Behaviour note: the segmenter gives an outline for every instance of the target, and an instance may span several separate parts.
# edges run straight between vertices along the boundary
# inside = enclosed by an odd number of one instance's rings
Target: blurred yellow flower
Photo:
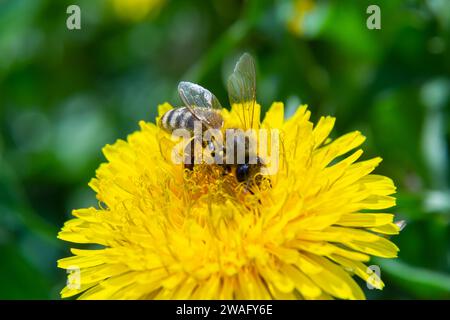
[[[165,4],[166,0],[112,0],[114,10],[119,17],[125,20],[138,22],[142,20],[147,17],[150,13],[155,14],[159,11],[164,4]]]
[[[310,12],[315,8],[315,1],[311,0],[293,0],[293,4],[292,10],[289,17],[287,21],[287,26],[288,30],[297,35],[301,36],[304,32],[304,23],[306,15]]]
[[[81,299],[332,299],[364,299],[364,293],[351,276],[356,275],[380,290],[384,285],[376,274],[369,273],[365,264],[371,256],[395,258],[399,249],[384,235],[398,234],[399,230],[391,213],[371,213],[372,210],[386,209],[395,205],[395,187],[391,179],[371,173],[380,162],[380,158],[357,162],[363,151],[357,148],[366,140],[359,132],[353,132],[332,140],[328,138],[336,119],[323,116],[315,126],[309,121],[310,113],[304,105],[288,120],[284,119],[283,103],[274,103],[261,123],[260,128],[279,128],[284,147],[279,171],[270,178],[270,187],[255,189],[252,193],[239,191],[226,176],[217,173],[213,165],[197,165],[193,171],[184,171],[183,166],[173,164],[162,155],[160,144],[162,129],[152,123],[140,122],[140,130],[130,135],[126,141],[119,140],[113,145],[107,145],[103,151],[109,162],[101,165],[90,184],[102,205],[98,208],[74,209],[74,219],[67,222],[57,237],[73,243],[102,245],[101,249],[72,249],[73,256],[58,261],[58,267],[66,269],[79,268],[79,274],[69,273],[68,285],[60,292],[63,298],[79,294]],[[230,111],[224,110],[225,128],[235,127],[236,107]],[[165,103],[159,110],[160,116],[172,107]],[[259,119],[260,109],[257,105],[255,118]]]

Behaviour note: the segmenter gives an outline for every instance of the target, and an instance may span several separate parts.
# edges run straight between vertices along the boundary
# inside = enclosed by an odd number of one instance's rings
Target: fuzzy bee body
[[[200,142],[203,148],[208,147],[213,157],[218,156],[228,158],[226,149],[217,154],[216,144],[211,141],[206,144],[201,136],[194,136],[199,125],[202,133],[209,129],[223,129],[224,120],[221,114],[222,107],[219,101],[211,92],[197,84],[183,81],[178,84],[178,92],[184,106],[167,111],[161,118],[159,124],[162,129],[169,133],[179,129],[187,130],[193,133],[192,140],[185,146],[185,168],[192,169],[194,165],[194,144]],[[256,90],[255,67],[254,62],[250,55],[244,54],[237,63],[233,72],[228,81],[228,89],[230,105],[240,106],[239,115],[243,131],[254,128],[254,121],[258,121],[254,116],[254,111],[256,100]],[[258,175],[265,163],[250,147],[250,138],[239,135],[233,137],[226,145],[233,146],[234,151],[239,146],[244,148],[245,158],[240,160],[230,152],[231,163],[223,164],[226,173],[233,171],[238,182],[246,182],[248,188],[254,183],[258,184],[261,179]]]
[[[165,130],[170,133],[177,129],[185,129],[193,131],[194,129],[195,116],[185,107],[180,107],[182,108],[177,108],[169,110],[162,116],[161,121],[161,127]]]
[[[171,109],[164,114],[161,119],[161,127],[165,130],[170,133],[177,129],[185,129],[190,131],[194,131],[195,122],[198,121],[199,125],[202,125],[202,129],[205,130],[210,128],[213,129],[220,129],[223,124],[223,120],[221,116],[217,111],[209,109],[203,108],[195,108],[195,114],[190,110],[186,107],[181,107],[179,108]],[[198,119],[206,119],[209,121],[200,120]]]
[[[180,97],[184,104],[184,106],[167,111],[161,118],[160,126],[166,131],[170,133],[177,129],[185,129],[190,131],[194,131],[197,122],[201,126],[202,130],[213,129],[220,129],[223,125],[223,119],[220,113],[222,107],[219,101],[211,92],[197,84],[181,81],[178,86],[178,90]]]

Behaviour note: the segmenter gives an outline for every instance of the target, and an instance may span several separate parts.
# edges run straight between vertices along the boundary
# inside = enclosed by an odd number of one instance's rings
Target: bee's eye
[[[236,173],[236,177],[238,181],[238,182],[242,182],[248,179],[250,169],[248,164],[241,164],[237,166]]]

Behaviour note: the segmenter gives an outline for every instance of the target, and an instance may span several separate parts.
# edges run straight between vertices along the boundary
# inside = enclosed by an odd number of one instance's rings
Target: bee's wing
[[[256,100],[256,74],[254,61],[250,54],[244,53],[240,58],[235,66],[233,74],[228,78],[228,89],[229,99],[232,106],[236,104],[240,106],[239,115],[240,121],[242,122],[244,129],[253,128],[255,120],[259,122],[259,119],[254,119],[255,106]]]
[[[218,99],[208,90],[197,84],[192,83],[183,81],[179,83],[178,87],[178,91],[181,99],[190,112],[199,120],[209,125],[209,122],[202,113],[198,112],[199,108],[212,109],[216,109],[220,110],[222,107]]]

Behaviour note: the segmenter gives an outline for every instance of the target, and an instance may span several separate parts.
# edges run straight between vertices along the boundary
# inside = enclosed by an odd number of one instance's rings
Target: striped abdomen
[[[194,126],[196,121],[200,121],[197,119],[204,119],[204,122],[202,126],[202,130],[206,130],[206,128],[220,129],[223,124],[223,119],[220,113],[210,109],[202,108],[196,108],[195,111],[196,117],[191,113],[188,108],[184,107],[179,107],[181,108],[172,109],[168,111],[162,116],[161,121],[161,127],[170,133],[177,129],[186,129],[194,132]]]
[[[193,131],[194,129],[194,121],[197,120],[193,114],[185,107],[180,108],[172,109],[168,111],[162,116],[161,121],[161,127],[170,133],[176,129],[185,129]]]

